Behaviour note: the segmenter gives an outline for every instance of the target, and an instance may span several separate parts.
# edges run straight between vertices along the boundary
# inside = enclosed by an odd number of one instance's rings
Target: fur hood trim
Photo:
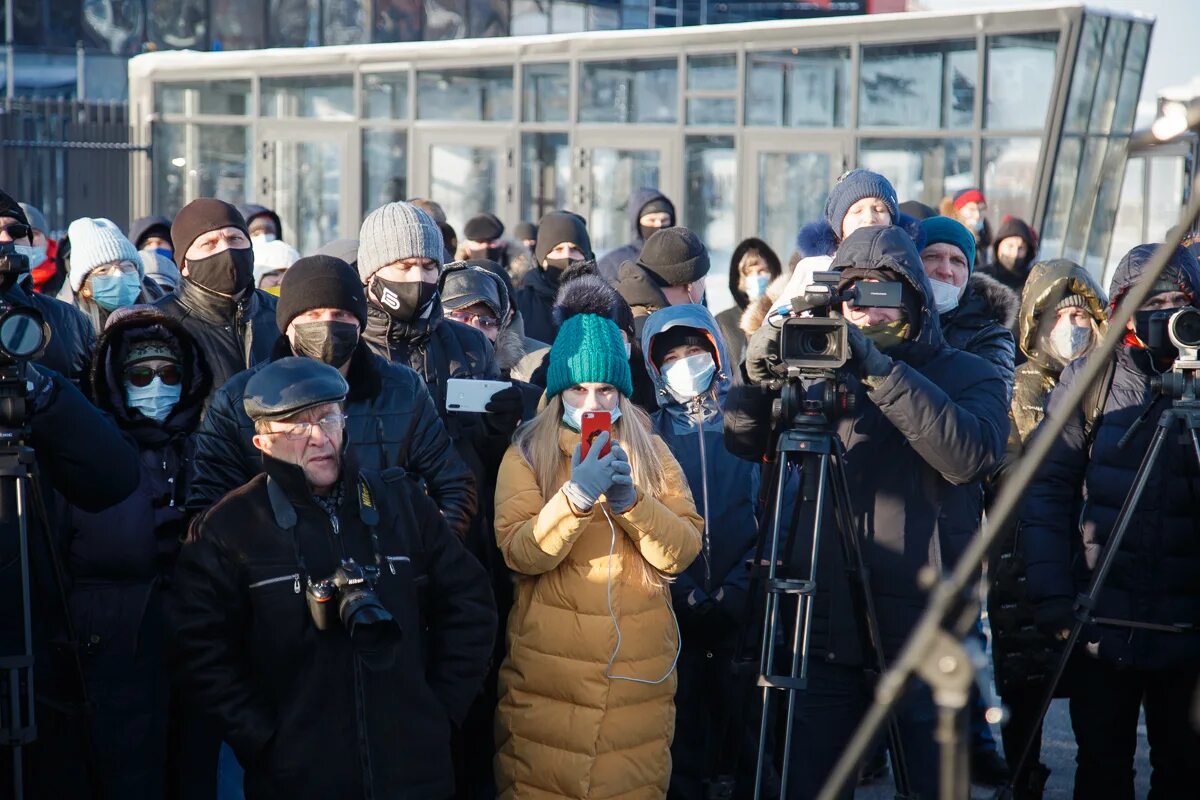
[[[990,276],[978,271],[973,271],[967,282],[974,293],[985,301],[994,318],[1000,321],[1007,328],[1014,329],[1020,308],[1020,299],[1018,295],[1006,286]]]
[[[739,326],[748,338],[761,327],[775,302],[781,295],[788,284],[790,275],[781,275],[769,284],[764,295],[751,301],[742,314]]]

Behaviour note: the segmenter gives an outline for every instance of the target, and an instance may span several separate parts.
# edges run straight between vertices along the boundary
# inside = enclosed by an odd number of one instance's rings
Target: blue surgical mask
[[[745,281],[745,292],[748,297],[753,300],[763,296],[771,280],[770,274],[757,274],[748,277]]]
[[[704,393],[711,387],[716,368],[715,363],[710,353],[699,353],[673,362],[662,370],[662,376],[668,389],[675,398],[681,402],[686,402]]]
[[[91,281],[92,293],[95,302],[105,310],[110,311],[133,304],[141,294],[142,288],[140,276],[137,272],[122,272],[116,275],[93,276]]]
[[[161,377],[157,376],[145,387],[137,387],[126,381],[125,386],[128,407],[139,411],[145,416],[160,422],[165,421],[179,401],[181,396],[182,384],[170,386],[163,383]]]
[[[581,431],[583,410],[572,406],[564,398],[563,403],[563,409],[562,420],[569,428],[577,432]],[[621,412],[619,407],[614,407],[611,411],[611,423],[616,423],[621,416]]]
[[[965,287],[958,287],[950,283],[930,278],[933,295],[934,304],[938,313],[943,314],[955,309],[958,305]]]
[[[31,270],[41,265],[46,259],[47,245],[36,246],[30,245],[15,245],[14,250],[19,254],[24,255],[28,258],[29,266]]]

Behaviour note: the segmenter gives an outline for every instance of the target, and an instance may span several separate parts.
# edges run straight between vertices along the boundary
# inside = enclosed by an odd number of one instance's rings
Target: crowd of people
[[[787,263],[760,237],[735,247],[726,277],[735,305],[714,316],[705,303],[711,253],[658,189],[638,189],[627,203],[634,238],[611,253],[594,253],[585,218],[567,209],[508,228],[494,213],[475,215],[458,235],[433,199],[386,203],[365,217],[358,235],[300,255],[273,210],[204,198],[122,229],[108,219],[77,218],[56,241],[39,210],[0,194],[0,287],[5,305],[37,309],[49,324],[49,343],[22,372],[30,394],[28,431],[46,501],[30,557],[40,732],[21,754],[28,797],[171,798],[750,798],[757,780],[778,796],[785,762],[787,800],[815,797],[867,709],[873,664],[837,537],[795,549],[797,571],[819,563],[808,637],[811,659],[789,732],[784,717],[767,724],[769,763],[756,775],[761,692],[755,684],[763,610],[761,540],[769,535],[780,388],[797,379],[780,350],[780,327],[818,277],[841,298],[861,282],[898,285],[894,308],[838,300],[851,354],[837,375],[850,399],[829,426],[843,448],[851,515],[863,545],[885,662],[894,659],[928,603],[929,575],[951,570],[987,513],[987,505],[1106,331],[1111,314],[1145,269],[1153,244],[1124,256],[1107,292],[1081,264],[1038,257],[1038,234],[1020,218],[990,224],[983,192],[968,188],[934,207],[900,200],[886,176],[856,168],[830,189],[823,217],[800,227]],[[1167,398],[1154,387],[1179,354],[1159,331],[1168,311],[1200,304],[1200,263],[1180,246],[1131,323],[1098,388],[1070,418],[986,568],[986,611],[971,637],[992,654],[996,687],[1010,713],[996,743],[978,690],[970,702],[970,763],[974,781],[1040,799],[1049,770],[1035,758],[1013,775],[1022,744],[1041,739],[1040,697]],[[1191,798],[1200,784],[1200,740],[1189,716],[1200,672],[1200,472],[1190,439],[1168,440],[1063,684],[1078,748],[1075,798],[1132,798],[1139,712],[1151,743],[1152,798]],[[915,684],[895,713],[914,797],[938,797],[937,711],[929,688]],[[800,475],[788,474],[776,489],[803,536],[819,521]],[[476,410],[452,407],[464,380],[494,382]],[[859,778],[877,780],[889,767],[881,744]]]

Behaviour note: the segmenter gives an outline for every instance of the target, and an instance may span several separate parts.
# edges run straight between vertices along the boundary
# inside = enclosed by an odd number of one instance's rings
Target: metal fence
[[[129,143],[128,105],[124,103],[103,103],[53,99],[17,99],[6,100],[0,108],[0,187],[14,198],[37,206],[44,214],[51,231],[61,233],[71,221],[82,216],[107,217],[123,227],[128,225],[130,157],[148,149]]]

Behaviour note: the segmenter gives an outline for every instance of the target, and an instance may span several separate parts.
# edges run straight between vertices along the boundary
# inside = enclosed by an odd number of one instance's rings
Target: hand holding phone
[[[611,449],[611,413],[607,411],[589,411],[582,414],[581,432],[582,438],[582,447],[581,454],[583,458],[587,457],[592,442],[600,432],[607,432],[609,436],[600,452],[599,457],[607,456]]]
[[[456,412],[469,412],[482,413],[486,411],[487,404],[496,393],[511,386],[511,382],[507,381],[464,379],[451,378],[446,381],[446,410]]]

